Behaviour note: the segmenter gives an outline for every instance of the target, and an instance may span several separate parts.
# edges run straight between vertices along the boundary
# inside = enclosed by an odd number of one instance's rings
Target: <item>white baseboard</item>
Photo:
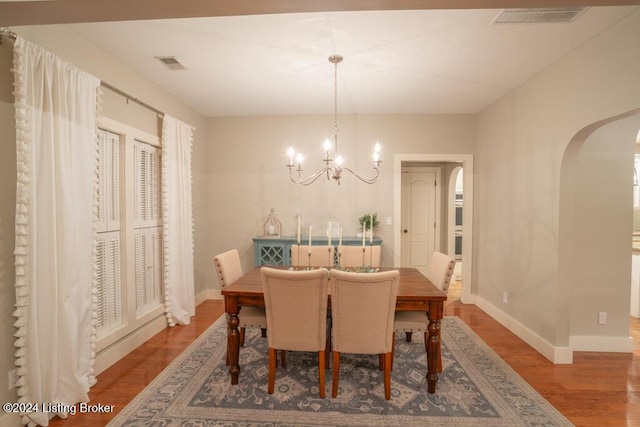
[[[164,313],[149,322],[132,333],[99,352],[96,356],[95,367],[95,375],[99,374],[114,364],[132,351],[161,331],[168,327],[166,315]]]
[[[634,340],[630,337],[614,337],[592,336],[581,336],[575,335],[570,337],[570,346],[575,351],[606,352],[617,352],[630,353],[634,351]]]
[[[17,414],[13,413],[8,413],[1,416],[0,417],[0,427],[22,427],[21,421],[21,417]]]
[[[125,338],[111,345],[98,353],[96,357],[95,370],[95,375],[99,374],[114,364],[132,351],[161,331],[168,327],[165,314],[162,314]],[[197,305],[208,299],[223,299],[220,290],[205,290],[195,295],[195,304]]]
[[[554,346],[538,335],[481,297],[476,296],[476,305],[508,329],[517,336],[533,347],[533,348],[555,364],[573,364],[573,347],[558,347]]]

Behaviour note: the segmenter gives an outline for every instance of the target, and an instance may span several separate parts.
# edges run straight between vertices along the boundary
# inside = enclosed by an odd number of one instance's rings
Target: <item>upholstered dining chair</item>
[[[324,267],[331,268],[334,264],[334,247],[325,245],[301,245],[293,244],[291,247],[291,266],[298,267]]]
[[[239,253],[237,249],[232,249],[215,256],[213,261],[215,265],[217,274],[222,287],[228,286],[240,278],[243,274]],[[263,338],[266,334],[267,322],[264,308],[247,306],[241,308],[239,315],[240,341],[240,346],[244,346],[245,332],[245,328],[250,327],[261,328]]]
[[[340,268],[354,268],[366,266],[369,266],[373,268],[379,268],[381,263],[381,245],[366,245],[364,248],[364,255],[362,246],[341,246],[338,250],[338,260]]]
[[[379,366],[384,372],[384,380],[385,398],[389,401],[391,390],[390,374],[394,335],[393,324],[399,281],[399,274],[397,270],[373,273],[360,273],[346,272],[333,269],[330,277],[331,299],[333,356],[332,397],[337,397],[340,369],[340,353],[371,354],[379,354]]]
[[[261,267],[261,280],[264,293],[268,333],[268,352],[269,356],[268,393],[273,394],[275,386],[275,373],[277,361],[277,349],[282,351],[282,365],[284,366],[284,351],[309,351],[318,352],[319,388],[320,397],[325,397],[325,359],[327,347],[328,270],[324,268],[307,271],[292,271]]]
[[[404,332],[406,341],[411,342],[412,332],[420,332],[424,333],[425,349],[428,353],[428,325],[429,321],[427,312],[423,311],[403,311],[395,313],[394,331],[398,333]],[[437,251],[433,253],[427,272],[427,277],[433,284],[446,293],[448,290],[452,277],[455,264],[455,260],[447,255]],[[438,342],[438,372],[442,372],[442,364],[440,346]]]

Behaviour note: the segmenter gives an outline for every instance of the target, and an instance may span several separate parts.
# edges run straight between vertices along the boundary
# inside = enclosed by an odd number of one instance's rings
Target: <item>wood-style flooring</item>
[[[577,426],[640,426],[640,349],[631,354],[583,352],[574,352],[574,363],[570,365],[554,365],[549,361],[474,305],[461,304],[456,294],[456,286],[451,287],[444,315],[460,317],[514,369],[525,380],[555,407]],[[55,418],[51,421],[50,426],[104,426],[136,396],[157,375],[215,320],[223,313],[222,301],[207,300],[196,308],[196,314],[190,325],[167,328],[98,376],[98,382],[91,390],[89,396],[92,404],[115,405],[114,414],[77,414],[64,420]]]

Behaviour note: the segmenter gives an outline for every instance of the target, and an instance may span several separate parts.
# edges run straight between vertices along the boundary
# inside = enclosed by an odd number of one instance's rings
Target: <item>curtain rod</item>
[[[164,116],[165,113],[161,111],[139,99],[132,96],[110,84],[104,81],[101,81],[101,85],[118,94],[124,97],[129,101],[133,101],[146,108],[154,112],[159,115]]]
[[[129,100],[133,101],[146,108],[154,112],[159,115],[164,116],[165,113],[153,107],[137,98],[132,96],[127,93],[104,81],[101,81],[101,85],[122,96]],[[17,37],[16,33],[7,28],[1,27],[0,30],[0,44],[2,44],[2,39],[5,37],[13,41],[15,41]]]
[[[2,39],[5,37],[13,41],[15,41],[17,37],[17,34],[9,29],[2,27],[4,28],[0,28],[0,46],[2,43]]]

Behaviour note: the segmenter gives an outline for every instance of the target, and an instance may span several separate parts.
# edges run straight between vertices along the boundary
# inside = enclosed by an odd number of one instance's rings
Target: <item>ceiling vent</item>
[[[504,9],[495,19],[492,24],[530,24],[553,23],[569,23],[574,21],[588,8],[580,7],[574,8],[534,8],[512,9]]]
[[[156,56],[155,58],[159,60],[162,63],[168,68],[171,70],[182,70],[187,69],[173,56]]]

